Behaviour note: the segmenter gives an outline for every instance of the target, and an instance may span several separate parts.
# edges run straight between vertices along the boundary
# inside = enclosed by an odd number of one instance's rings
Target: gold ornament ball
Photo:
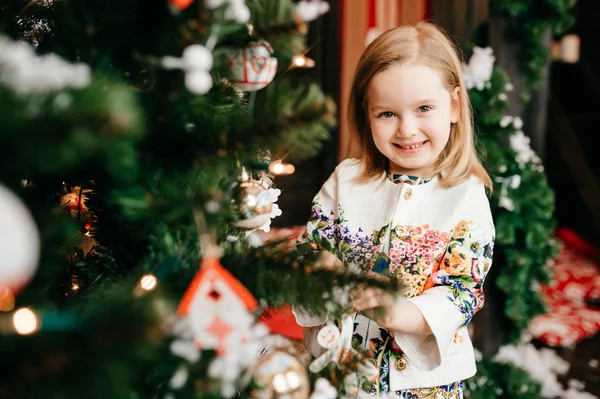
[[[288,353],[278,351],[274,351],[265,355],[258,363],[254,371],[253,376],[254,381],[259,388],[252,391],[249,397],[257,399],[305,399],[309,397],[310,390],[308,376],[306,370],[297,358]]]

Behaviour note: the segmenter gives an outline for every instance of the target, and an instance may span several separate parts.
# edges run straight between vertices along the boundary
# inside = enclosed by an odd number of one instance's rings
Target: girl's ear
[[[456,123],[459,121],[461,112],[461,104],[460,91],[460,87],[457,86],[451,94],[451,123]]]

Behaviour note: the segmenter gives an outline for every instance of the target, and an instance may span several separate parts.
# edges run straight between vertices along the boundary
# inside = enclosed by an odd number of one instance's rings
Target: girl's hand
[[[396,305],[397,301],[397,297],[381,289],[375,288],[367,288],[360,286],[351,294],[351,299],[353,308],[375,322],[382,327],[387,328],[393,328],[396,324],[398,317],[398,310]],[[372,278],[385,279],[390,278],[371,272],[367,275]]]
[[[393,295],[381,289],[359,286],[351,295],[351,300],[352,306],[366,317],[376,322],[379,326],[404,334],[408,334],[427,335],[432,334],[431,328],[418,307],[410,301],[398,299],[404,295]],[[371,272],[367,275],[372,278],[388,279],[390,278]]]

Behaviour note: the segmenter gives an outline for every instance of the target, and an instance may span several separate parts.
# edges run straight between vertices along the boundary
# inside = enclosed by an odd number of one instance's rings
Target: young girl
[[[466,326],[484,303],[482,287],[492,259],[494,228],[486,191],[492,184],[476,153],[470,105],[457,52],[445,34],[431,23],[421,23],[413,27],[399,27],[385,32],[370,44],[359,60],[353,84],[349,107],[349,121],[356,140],[360,145],[360,159],[343,160],[316,196],[304,240],[319,248],[327,248],[348,267],[373,273],[372,268],[405,282],[409,288],[402,299],[375,290],[357,288],[350,297],[357,312],[354,325],[354,341],[372,351],[380,372],[380,380],[365,389],[368,393],[393,392],[400,398],[458,399],[463,397],[462,380],[473,376],[476,371],[473,347]],[[301,326],[313,328],[305,332],[310,338],[325,321],[295,309],[296,319]]]

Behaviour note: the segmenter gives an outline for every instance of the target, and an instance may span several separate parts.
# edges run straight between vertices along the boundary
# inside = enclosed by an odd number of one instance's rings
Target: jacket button
[[[408,188],[407,191],[406,191],[404,196],[406,200],[410,200],[412,197],[413,193],[412,189]]]
[[[395,363],[395,367],[397,371],[401,372],[405,370],[407,366],[407,363],[405,359],[403,358],[398,358]]]

